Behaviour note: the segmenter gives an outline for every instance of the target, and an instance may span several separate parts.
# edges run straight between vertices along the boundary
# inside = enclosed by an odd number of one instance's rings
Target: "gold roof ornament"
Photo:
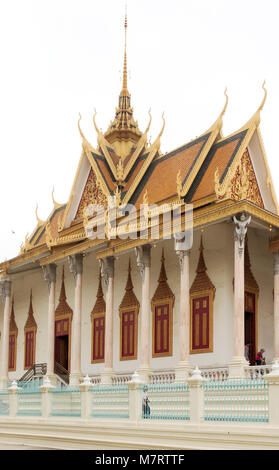
[[[111,122],[109,127],[104,136],[110,144],[115,144],[114,146],[117,152],[123,159],[128,155],[132,148],[138,141],[143,133],[139,130],[137,121],[134,120],[133,115],[133,109],[131,106],[131,98],[128,90],[127,77],[127,13],[126,11],[124,26],[125,32],[124,55],[123,75],[122,82],[122,89],[119,96],[119,101],[114,120]],[[126,145],[121,145],[121,141],[125,141]]]
[[[176,180],[177,188],[177,193],[179,201],[181,199],[182,189],[181,172],[180,168],[177,174]]]
[[[38,203],[37,203],[35,211],[35,213],[37,221],[37,225],[39,226],[44,224],[45,222],[39,218],[38,213]]]
[[[265,85],[265,79],[262,85],[262,88],[264,92],[264,96],[263,97],[260,105],[257,110],[253,115],[248,121],[240,130],[242,130],[253,127],[257,128],[259,126],[261,119],[261,118],[260,114],[263,109],[264,105],[266,101],[267,95],[267,91]]]

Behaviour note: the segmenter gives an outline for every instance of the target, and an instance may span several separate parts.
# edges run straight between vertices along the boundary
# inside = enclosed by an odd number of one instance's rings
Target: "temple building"
[[[226,91],[224,107],[214,123],[202,135],[165,154],[161,152],[160,141],[165,125],[164,115],[156,140],[149,142],[150,115],[145,131],[140,130],[134,114],[128,89],[126,44],[127,22],[126,17],[123,80],[115,115],[104,134],[98,127],[95,111],[92,121],[97,134],[96,148],[89,143],[82,130],[81,117],[78,122],[82,149],[68,202],[63,204],[57,203],[52,194],[53,208],[46,221],[40,219],[36,211],[37,223],[30,236],[26,236],[18,256],[0,263],[0,291],[3,301],[0,307],[0,387],[5,388],[9,382],[33,373],[37,364],[54,383],[59,377],[75,386],[87,374],[103,384],[113,384],[118,377],[129,377],[136,370],[147,383],[154,374],[171,374],[174,380],[181,381],[187,378],[194,366],[198,365],[200,370],[225,369],[230,377],[242,377],[247,367],[255,364],[256,353],[261,348],[265,349],[266,362],[270,364],[279,357],[279,209],[259,127],[261,114],[266,98],[266,89],[264,84],[262,102],[248,122],[229,136],[223,136],[222,125],[228,102]],[[118,210],[117,223],[123,220],[126,206],[135,207],[134,222],[138,220],[141,208],[154,205],[162,209],[156,222],[157,235],[147,226],[147,237],[139,237],[136,229],[131,237],[109,236],[107,220],[111,199]],[[187,213],[182,211],[181,240],[174,231],[168,238],[163,235],[163,212],[178,202],[184,207],[192,207],[193,233],[191,247],[181,241],[186,225]],[[104,238],[90,237],[88,227],[93,216],[86,210],[93,204],[104,208]],[[245,345],[248,345],[249,362],[245,356]]]

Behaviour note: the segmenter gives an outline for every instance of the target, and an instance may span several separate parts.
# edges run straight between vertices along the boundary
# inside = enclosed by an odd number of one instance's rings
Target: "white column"
[[[8,376],[9,354],[9,330],[11,310],[11,280],[6,279],[1,282],[0,286],[2,298],[4,305],[4,316],[3,320],[2,341],[1,355],[0,376],[0,389],[7,388],[8,382]]]
[[[107,257],[107,258],[100,260],[101,268],[101,275],[104,279],[106,294],[106,304],[105,327],[105,352],[104,369],[101,375],[101,380],[103,384],[111,384],[114,373],[113,368],[113,324],[114,302],[114,257]]]
[[[230,377],[244,377],[244,368],[248,363],[245,358],[244,354],[245,342],[244,338],[245,330],[245,290],[244,267],[245,236],[247,232],[247,225],[251,222],[251,217],[245,217],[245,214],[242,214],[239,221],[236,217],[234,217],[235,229],[234,252],[234,317],[233,340],[233,358],[229,365],[229,373]]]
[[[149,244],[136,248],[137,264],[140,270],[142,281],[142,295],[141,302],[140,329],[140,366],[138,370],[140,377],[145,383],[149,382],[151,373],[150,364],[150,354],[151,350],[150,345],[150,338],[151,324],[150,320],[151,316],[150,299],[150,285],[151,247]]]
[[[189,357],[190,317],[190,297],[189,293],[190,287],[190,276],[189,263],[190,251],[177,249],[177,241],[175,244],[175,251],[179,258],[180,270],[180,301],[179,324],[179,362],[175,372],[175,381],[183,381],[187,379],[191,367],[190,364]]]
[[[274,267],[274,362],[279,360],[279,253],[278,251],[273,253]]]
[[[71,362],[70,385],[79,385],[82,374],[81,369],[81,326],[82,304],[82,285],[83,263],[83,256],[84,255],[80,254],[69,256],[70,270],[73,274],[75,282],[75,296],[73,317],[72,328],[72,341]]]
[[[47,372],[46,374],[53,385],[56,385],[56,378],[54,370],[54,366],[55,356],[54,358],[55,350],[55,301],[56,279],[56,264],[50,264],[43,267],[44,277],[47,283],[49,292],[48,320],[48,331],[47,340],[48,344],[47,348]]]

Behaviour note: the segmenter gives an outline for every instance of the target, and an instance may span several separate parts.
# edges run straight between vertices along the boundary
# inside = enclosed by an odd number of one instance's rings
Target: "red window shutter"
[[[193,350],[198,349],[205,349],[209,348],[209,296],[193,299],[192,330],[192,346]]]
[[[155,349],[155,354],[165,353],[169,352],[169,320],[170,322],[169,315],[169,305],[167,304],[165,305],[155,306]]]
[[[16,368],[15,360],[16,346],[16,336],[15,334],[11,334],[10,336],[9,334],[9,369],[12,370]]]
[[[104,360],[104,354],[105,332],[105,316],[103,316],[99,317],[93,318],[93,361],[99,361]]]
[[[135,354],[135,311],[130,311],[128,312],[123,312],[122,315],[122,336],[121,353],[122,357],[133,357]]]
[[[56,337],[61,336],[65,336],[69,335],[69,319],[67,318],[68,319],[57,320],[55,323],[55,335]]]
[[[33,366],[34,364],[34,331],[28,331],[30,332],[26,332],[25,341],[25,368],[29,368]]]

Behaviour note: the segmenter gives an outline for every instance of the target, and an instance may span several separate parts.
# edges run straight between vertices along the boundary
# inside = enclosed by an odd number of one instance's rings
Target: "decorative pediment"
[[[204,258],[203,252],[204,248],[203,245],[202,238],[201,236],[200,247],[200,254],[198,263],[196,271],[196,276],[194,280],[190,289],[190,293],[191,295],[198,294],[202,294],[203,292],[212,291],[214,295],[216,289],[209,277],[207,273],[207,269]]]
[[[56,318],[68,315],[72,316],[73,312],[71,308],[68,304],[66,298],[65,282],[64,275],[64,265],[63,267],[62,276],[62,280],[60,293],[59,302],[57,307],[55,311],[55,316]]]
[[[119,307],[119,311],[121,311],[126,308],[134,307],[138,308],[139,306],[139,302],[135,294],[133,289],[133,285],[131,277],[131,264],[129,259],[128,274],[127,281],[125,289],[125,293]]]
[[[174,301],[175,296],[174,295],[168,284],[165,266],[164,250],[163,248],[162,252],[160,273],[158,281],[158,285],[152,298],[151,302],[154,304],[159,301],[166,300],[170,300]]]
[[[14,298],[13,296],[12,303],[11,313],[9,329],[10,334],[12,333],[17,334],[18,332],[18,328],[15,321],[14,304]]]
[[[226,199],[231,199],[237,201],[248,200],[260,207],[264,209],[264,205],[255,173],[250,157],[248,149],[246,148],[234,173],[229,167],[228,172],[228,177],[225,181],[225,184],[220,184],[219,179],[219,170],[217,167],[215,174],[215,191],[216,195],[219,200]]]
[[[32,291],[31,289],[30,295],[30,299],[28,315],[26,323],[25,322],[24,330],[30,330],[32,329],[37,330],[37,324],[34,317],[33,308],[32,295]]]
[[[102,205],[102,206],[106,207],[107,203],[106,197],[103,193],[98,184],[96,176],[92,168],[91,168],[81,197],[77,211],[75,216],[75,220],[83,217],[84,211],[87,206],[93,203]]]
[[[100,271],[99,278],[99,283],[97,292],[96,301],[91,313],[91,317],[92,316],[99,314],[105,314],[106,308],[106,304],[104,298],[104,296],[102,286],[101,273]]]

